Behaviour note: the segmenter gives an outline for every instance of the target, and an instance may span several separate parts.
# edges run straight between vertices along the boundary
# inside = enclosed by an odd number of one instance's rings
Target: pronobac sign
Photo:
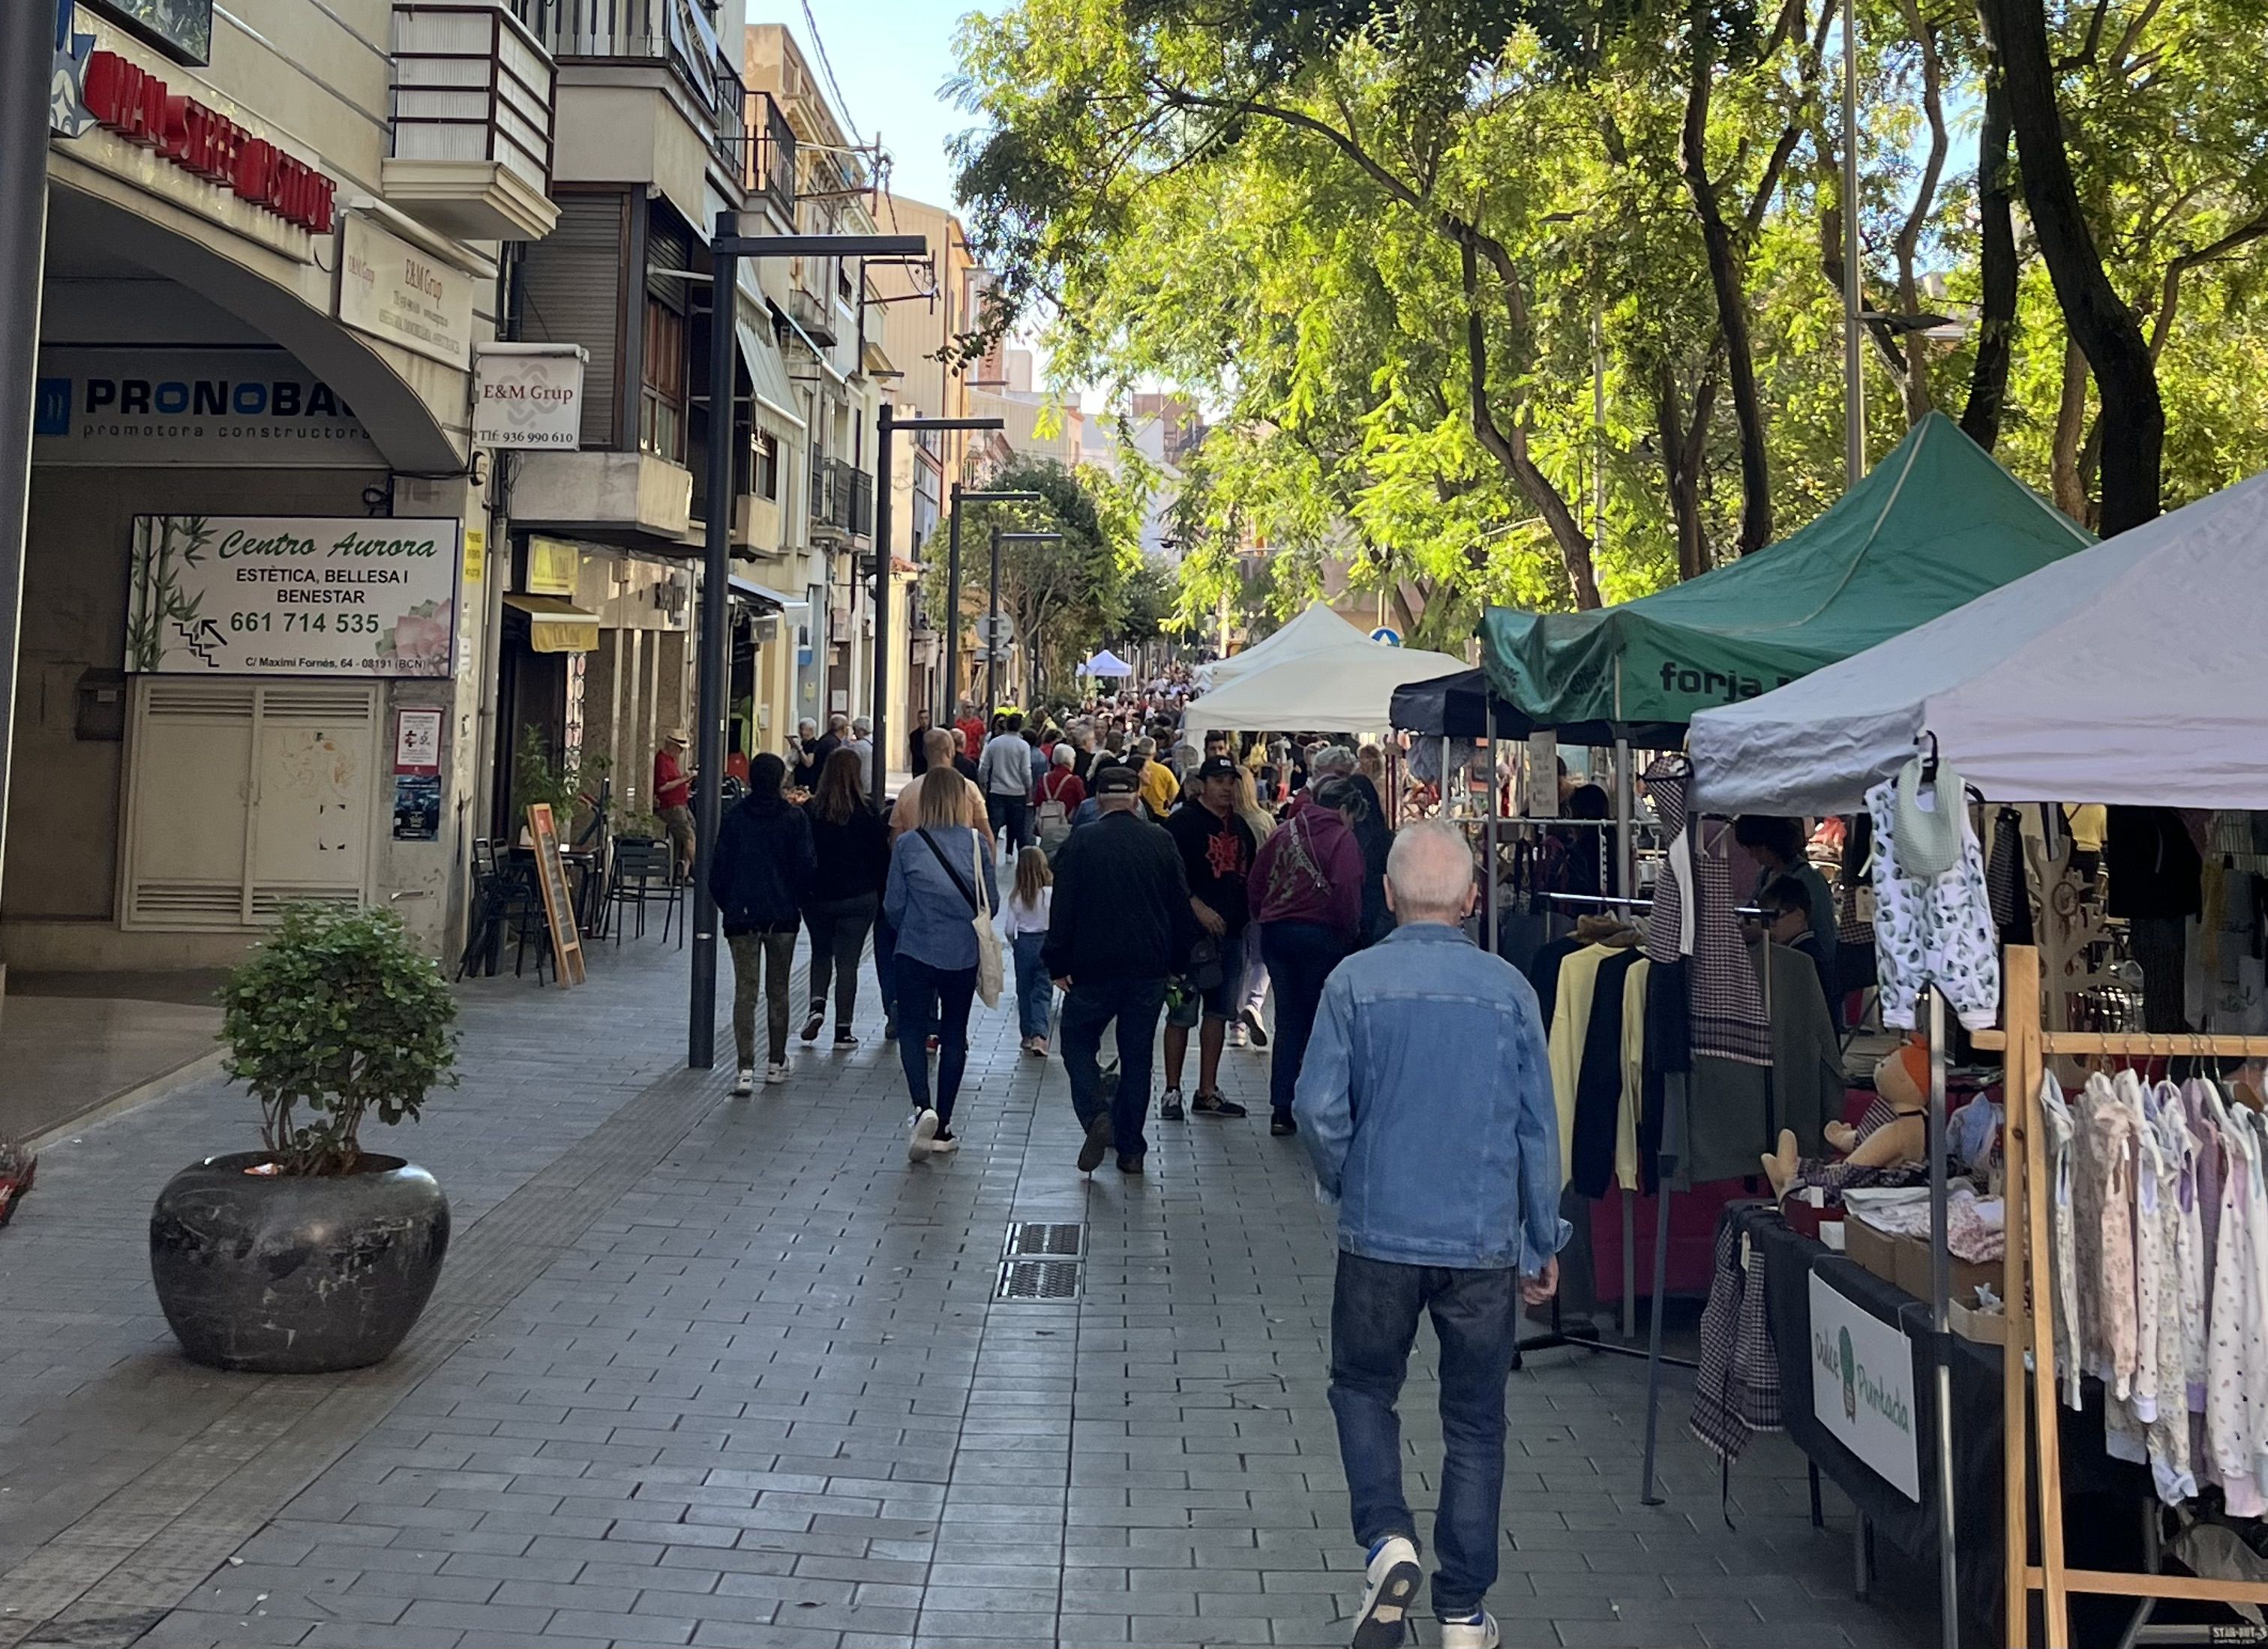
[[[160,154],[182,169],[230,189],[238,196],[313,233],[328,233],[335,222],[335,181],[191,97],[173,92],[166,82],[113,52],[96,50],[87,59],[82,96],[94,122]]]

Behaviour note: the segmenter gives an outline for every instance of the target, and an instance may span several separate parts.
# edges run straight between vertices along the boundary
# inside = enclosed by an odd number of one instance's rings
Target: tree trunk
[[[1543,518],[1562,553],[1577,610],[1593,610],[1602,604],[1595,577],[1593,546],[1562,496],[1529,454],[1526,428],[1517,421],[1500,426],[1494,416],[1488,385],[1488,349],[1478,291],[1479,236],[1469,233],[1461,245],[1463,290],[1467,308],[1467,349],[1470,413],[1477,438]],[[1491,243],[1488,250],[1500,277],[1508,280],[1505,249]],[[1516,309],[1521,301],[1516,289],[1507,289],[1506,302]]]
[[[2080,455],[2088,424],[2088,392],[2089,379],[2086,358],[2075,340],[2066,340],[2057,418],[2051,439],[2051,489],[2056,506],[2074,520],[2086,524],[2091,513],[2087,483],[2081,472]]]
[[[2018,305],[2021,265],[2014,232],[2010,145],[2012,139],[2006,92],[1997,59],[1988,48],[1977,173],[1981,251],[1981,297],[1977,321],[1977,347],[1961,427],[1988,453],[1995,448],[2005,409]]]
[[[1690,422],[1683,417],[1676,374],[1667,363],[1657,368],[1654,387],[1654,406],[1666,491],[1671,503],[1675,527],[1679,580],[1688,580],[1712,570],[1702,517],[1701,484],[1708,426],[1712,416],[1717,390],[1714,363],[1705,372],[1696,391]]]
[[[1739,550],[1745,556],[1771,542],[1773,525],[1770,474],[1764,417],[1756,379],[1747,301],[1736,248],[1722,213],[1716,187],[1708,174],[1706,141],[1713,60],[1709,7],[1699,0],[1690,12],[1689,87],[1681,144],[1681,167],[1702,230],[1740,438],[1742,495]]]
[[[2086,356],[2099,391],[2103,427],[2100,529],[2108,536],[2145,523],[2160,514],[2165,416],[2149,349],[2137,318],[2119,297],[2103,267],[2080,198],[2066,145],[2043,0],[1981,0],[1980,13],[2001,63],[2029,218],[2069,333]]]

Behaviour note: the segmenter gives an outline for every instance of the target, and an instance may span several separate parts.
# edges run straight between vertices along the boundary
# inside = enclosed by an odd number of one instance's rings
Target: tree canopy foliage
[[[1262,598],[1288,611],[1326,557],[1344,558],[1357,585],[1388,595],[1408,634],[1447,640],[1491,601],[1542,609],[1631,597],[1783,536],[1838,496],[1844,479],[1838,0],[1025,0],[963,26],[960,95],[983,123],[963,142],[961,189],[1007,314],[1042,316],[1057,377],[1121,391],[1160,380],[1183,386],[1213,417],[1178,503],[1186,615],[1246,586],[1252,547],[1267,548]],[[2107,471],[2139,469],[2139,378],[2163,398],[2163,496],[2179,504],[2268,464],[2268,344],[2256,298],[2268,224],[2268,83],[2228,70],[2224,42],[2258,39],[2264,0],[1985,0],[1996,34],[1963,0],[1858,0],[1859,187],[1869,450],[1886,451],[1922,413],[1941,408],[2071,512],[2101,525]],[[2084,237],[2025,192],[2048,173],[2037,95],[2000,40],[2028,5],[2046,31],[2051,99]],[[2089,256],[2119,312],[2065,319]],[[2112,476],[2112,526],[2138,509],[2132,475]],[[2148,358],[2104,351],[2124,315]]]

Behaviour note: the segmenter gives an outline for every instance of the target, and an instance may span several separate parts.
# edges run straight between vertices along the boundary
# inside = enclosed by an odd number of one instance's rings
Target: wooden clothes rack
[[[2070,1649],[2069,1597],[2076,1594],[2268,1606],[2268,1583],[2068,1568],[2066,1564],[2049,1248],[2048,1188],[2036,1144],[2044,1137],[2038,1094],[2050,1056],[2252,1057],[2268,1056],[2268,1035],[2051,1031],[2042,1027],[2039,952],[2033,946],[2010,946],[2005,951],[2002,994],[2006,1030],[1974,1033],[1975,1047],[2005,1050],[2006,1263],[2004,1287],[2007,1334],[2004,1358],[2005,1640],[2029,1647],[2031,1594],[2043,1594],[2046,1649]],[[2028,1529],[2031,1453],[2027,1447],[2026,1351],[2031,1363],[2029,1424],[2036,1430],[2040,1557],[2031,1562]]]

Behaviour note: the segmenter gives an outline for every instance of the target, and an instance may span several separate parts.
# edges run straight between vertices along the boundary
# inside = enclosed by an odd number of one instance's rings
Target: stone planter
[[[451,1225],[447,1200],[431,1174],[398,1158],[364,1153],[356,1172],[345,1175],[291,1177],[246,1172],[269,1160],[263,1152],[213,1157],[180,1171],[161,1190],[151,1213],[150,1237],[153,1283],[167,1320],[190,1359],[219,1368],[268,1373],[316,1373],[361,1367],[381,1361],[404,1339],[432,1292],[446,1251]]]

